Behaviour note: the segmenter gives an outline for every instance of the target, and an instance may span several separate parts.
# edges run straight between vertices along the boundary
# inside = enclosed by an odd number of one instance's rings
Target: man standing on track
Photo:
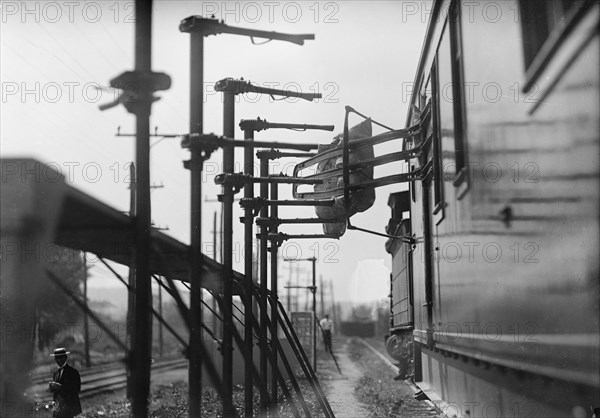
[[[49,389],[53,394],[53,398],[55,402],[53,413],[53,418],[72,418],[82,412],[79,396],[81,385],[80,376],[78,371],[67,363],[67,356],[70,352],[63,348],[57,348],[52,355],[59,368],[53,374],[53,380],[49,384]]]
[[[323,332],[325,351],[331,353],[332,353],[332,335],[334,331],[334,322],[329,319],[329,315],[325,315],[325,316],[320,322],[320,326]]]

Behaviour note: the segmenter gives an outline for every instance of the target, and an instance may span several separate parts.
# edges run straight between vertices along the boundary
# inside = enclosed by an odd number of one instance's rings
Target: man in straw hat
[[[78,394],[79,394],[81,384],[79,372],[74,368],[67,364],[67,355],[71,353],[63,347],[56,348],[50,356],[53,357],[59,368],[53,374],[53,379],[49,384],[49,389],[53,394],[53,398],[55,402],[53,413],[53,418],[71,418],[81,413],[82,411]]]

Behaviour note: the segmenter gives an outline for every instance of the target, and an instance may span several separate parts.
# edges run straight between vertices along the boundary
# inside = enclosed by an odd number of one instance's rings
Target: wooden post
[[[135,324],[136,328],[133,347],[134,357],[129,360],[133,362],[135,381],[133,394],[132,411],[135,418],[143,418],[148,416],[148,397],[149,393],[152,331],[151,300],[151,280],[149,268],[151,216],[150,187],[150,148],[149,139],[150,131],[149,120],[152,101],[152,91],[150,83],[140,83],[138,87],[139,106],[136,111],[136,167],[137,173],[136,202],[136,215],[134,220],[136,252]],[[135,49],[135,71],[141,73],[151,73],[151,39],[152,1],[136,0]]]
[[[128,283],[129,287],[128,292],[128,307],[126,321],[126,331],[128,348],[127,359],[133,359],[133,345],[135,330],[134,322],[135,320],[135,252],[132,247],[132,262],[129,268],[128,277]],[[134,162],[131,162],[129,166],[130,178],[130,206],[129,215],[133,222],[136,212],[136,167]],[[133,388],[135,385],[134,376],[132,368],[127,368],[127,388],[126,392],[127,398],[131,400],[133,395]]]
[[[91,365],[90,357],[89,336],[89,322],[88,317],[87,310],[84,310],[84,346],[85,364],[88,369]],[[88,306],[88,288],[87,283],[88,279],[87,264],[87,256],[86,252],[83,252],[83,265],[84,271],[83,294],[83,300],[86,307]]]

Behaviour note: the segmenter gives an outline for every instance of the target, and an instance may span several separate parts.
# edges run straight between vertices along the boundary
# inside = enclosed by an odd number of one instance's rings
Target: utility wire
[[[90,80],[95,80],[96,78],[83,67],[70,53],[52,34],[51,31],[47,30],[44,25],[40,23],[38,26],[51,38],[66,55],[70,57],[72,61],[76,63],[83,71],[83,72],[87,74]],[[76,73],[74,69],[73,69],[55,54],[49,51],[48,52],[64,64],[71,70]],[[78,74],[78,76],[84,80],[86,79]],[[46,49],[41,47],[39,48]]]
[[[131,56],[125,52],[119,44],[114,38],[101,21],[99,21],[100,26],[103,30],[117,47],[126,59],[130,60],[131,62]]]
[[[121,70],[123,69],[116,68],[118,67],[114,64],[114,60],[109,60],[103,52],[101,47],[100,49],[93,40],[82,30],[79,27],[74,21],[73,24],[77,31],[79,31],[83,36],[86,39],[93,45],[97,52],[104,60],[110,66],[117,72],[123,71]]]

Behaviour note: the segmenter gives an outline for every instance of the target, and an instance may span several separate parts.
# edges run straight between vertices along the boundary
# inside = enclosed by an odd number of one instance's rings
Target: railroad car
[[[405,149],[422,147],[421,156],[407,162],[406,169],[419,173],[419,179],[409,182],[409,190],[391,195],[392,218],[388,226],[388,234],[412,239],[390,238],[385,247],[392,256],[390,352],[400,360],[401,375],[412,374],[414,381],[448,416],[589,417],[600,404],[599,217],[599,3],[595,1],[436,1],[433,5],[411,94],[406,126],[421,124],[420,135],[404,142]]]

